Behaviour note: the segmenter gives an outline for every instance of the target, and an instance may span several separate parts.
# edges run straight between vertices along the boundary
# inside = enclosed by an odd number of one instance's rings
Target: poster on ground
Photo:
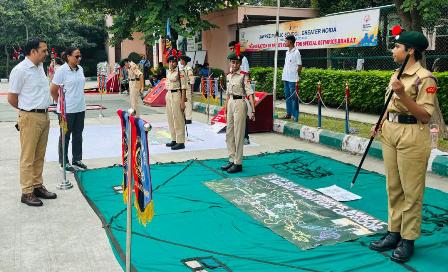
[[[285,38],[290,35],[296,36],[296,46],[300,49],[338,48],[349,47],[377,46],[378,42],[378,36],[380,9],[372,9],[363,11],[303,20],[287,22],[279,24],[279,50],[286,50]],[[270,24],[245,28],[240,29],[240,41],[246,52],[254,52],[268,50],[275,50],[275,38],[276,24]]]
[[[306,188],[276,174],[269,174],[259,176],[240,178],[231,178],[217,181],[205,182],[206,186],[279,235],[302,249],[310,249],[322,245],[329,245],[356,239],[362,236],[371,235],[378,232],[386,232],[387,224],[362,211],[351,208],[317,191]]]

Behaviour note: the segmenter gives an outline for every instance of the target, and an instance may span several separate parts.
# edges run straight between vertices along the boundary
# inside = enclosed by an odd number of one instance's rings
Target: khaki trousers
[[[165,97],[166,103],[166,111],[168,120],[169,128],[171,135],[171,140],[177,143],[185,143],[185,121],[184,114],[180,108],[181,96],[181,91],[172,92],[168,90]]]
[[[243,157],[244,135],[245,127],[246,125],[247,107],[246,103],[244,99],[235,99],[235,100],[231,97],[228,102],[227,107],[227,116],[226,141],[229,157],[229,161],[235,164],[241,165]]]
[[[417,239],[420,235],[420,228],[422,217],[422,204],[427,165],[430,153],[430,135],[428,125],[420,124],[402,124],[385,121],[382,130],[382,148],[387,182],[386,183],[388,198],[388,230],[392,232],[399,232],[404,239],[413,240]]]
[[[135,110],[135,116],[138,117],[140,116],[139,105],[142,102],[138,101],[141,100],[140,97],[140,89],[134,82],[130,82],[129,87],[129,91],[131,108]]]
[[[189,84],[186,91],[186,97],[187,99],[185,111],[185,119],[188,120],[192,120],[192,105],[193,107],[192,100],[192,89],[191,84]]]
[[[47,113],[40,113],[19,111],[19,115],[18,122],[20,130],[20,142],[21,146],[20,163],[20,180],[22,193],[25,194],[32,193],[34,188],[42,186],[43,182],[43,178],[42,176],[45,156],[48,138],[50,121]]]

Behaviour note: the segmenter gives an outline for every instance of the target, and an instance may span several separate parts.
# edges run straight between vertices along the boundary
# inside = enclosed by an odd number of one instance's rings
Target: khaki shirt
[[[418,105],[423,107],[429,115],[432,115],[434,110],[434,102],[437,90],[436,82],[434,77],[431,72],[430,72],[421,66],[420,62],[416,62],[412,67],[404,71],[400,79],[404,86],[405,93],[413,99]],[[403,104],[398,96],[394,93],[388,106],[387,112],[396,112],[410,115],[411,114],[404,104]],[[393,78],[397,76],[399,72],[398,68],[392,77]],[[389,91],[386,94],[386,100],[389,94]],[[391,90],[391,82],[388,89]]]
[[[174,70],[168,69],[166,79],[167,77],[166,85],[166,89],[169,90],[179,90],[181,86],[180,85],[178,73],[178,69],[177,66]],[[180,77],[182,85],[182,89],[186,90],[188,83],[187,78],[184,69],[180,69]]]
[[[128,76],[130,88],[134,88],[136,85],[139,86],[141,84],[140,81],[136,81],[133,79],[139,79],[142,74],[143,74],[140,70],[138,66],[134,62],[130,62],[130,67],[128,71]],[[132,82],[131,80],[132,78]]]
[[[245,96],[250,95],[254,93],[252,89],[251,88],[249,77],[241,72],[241,70],[237,70],[239,71],[229,73],[227,76],[227,87],[226,94],[229,95],[234,95]],[[244,87],[245,90],[243,90],[243,85]],[[243,80],[245,81],[243,84]]]
[[[183,69],[189,80],[189,84],[194,84],[194,75],[193,70],[190,66],[186,65]]]
[[[130,62],[130,66],[128,74],[129,79],[139,79],[139,77],[143,74],[140,70],[138,66],[138,65],[134,64],[136,63]]]

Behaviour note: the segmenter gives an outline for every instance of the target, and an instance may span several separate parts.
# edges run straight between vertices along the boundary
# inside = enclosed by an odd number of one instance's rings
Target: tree
[[[323,15],[340,12],[353,10],[362,9],[373,7],[383,6],[384,5],[393,4],[393,0],[341,0],[337,1],[327,0],[317,0],[322,16]]]
[[[143,37],[146,44],[152,44],[162,36],[166,36],[166,24],[168,17],[170,20],[173,40],[177,40],[177,35],[192,36],[198,31],[210,29],[214,26],[207,21],[202,19],[201,15],[221,8],[236,6],[238,1],[233,0],[229,1],[213,0],[204,1],[202,0],[172,0],[168,1],[152,0],[139,0],[124,2],[120,0],[81,0],[77,2],[77,6],[96,10],[113,16],[113,26],[108,30],[112,34],[111,43],[115,45],[125,39],[132,39],[133,32],[139,32],[143,33]]]
[[[283,7],[306,8],[308,8],[313,7],[312,0],[280,0],[280,6]],[[244,4],[256,6],[272,6],[276,7],[277,5],[277,0],[247,0],[249,1],[244,1],[240,4]]]
[[[72,2],[68,1],[64,2],[55,0],[0,0],[0,45],[6,58],[6,76],[8,76],[9,70],[9,58],[12,48],[17,48],[24,45],[28,38],[33,37],[40,37],[47,41],[49,47],[54,47],[60,51],[70,46],[76,46],[85,49],[97,47],[102,48],[108,35],[104,23],[104,16],[81,9],[73,10]]]

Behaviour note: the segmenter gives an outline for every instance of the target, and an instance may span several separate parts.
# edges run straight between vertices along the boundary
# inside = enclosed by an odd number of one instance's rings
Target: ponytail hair
[[[64,61],[68,63],[68,56],[72,55],[73,52],[77,50],[79,50],[79,48],[75,47],[70,47],[68,48],[63,52],[61,56]]]

